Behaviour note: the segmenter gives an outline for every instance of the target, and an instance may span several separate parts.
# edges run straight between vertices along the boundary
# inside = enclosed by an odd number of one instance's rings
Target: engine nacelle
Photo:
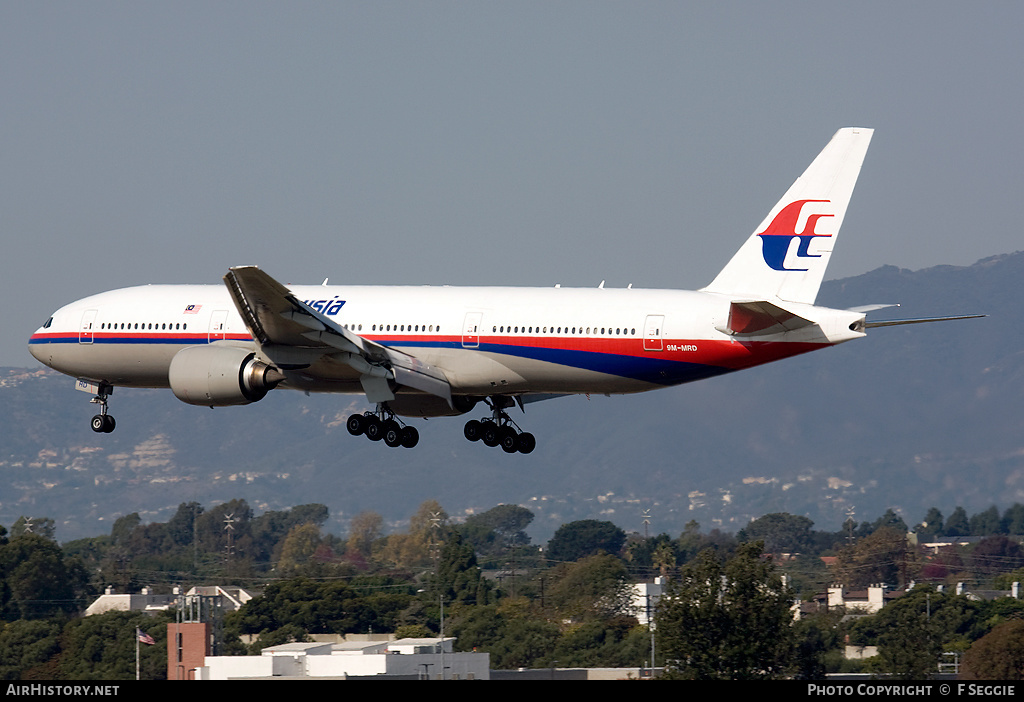
[[[243,405],[258,401],[285,378],[277,369],[256,359],[253,352],[244,348],[225,346],[195,346],[182,349],[172,359],[169,369],[169,384],[175,396],[186,403],[204,406],[220,406]]]
[[[434,395],[411,393],[407,394],[399,393],[396,398],[387,403],[389,409],[400,416],[413,417],[429,417],[456,416],[471,411],[476,404],[478,400],[467,396],[453,396],[454,410],[445,399]]]

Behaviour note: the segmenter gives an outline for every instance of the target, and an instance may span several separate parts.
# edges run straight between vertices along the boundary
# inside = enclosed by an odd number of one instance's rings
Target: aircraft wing
[[[386,402],[395,398],[389,381],[444,398],[451,405],[451,386],[443,371],[401,351],[376,343],[342,327],[300,301],[283,285],[255,266],[232,267],[223,278],[235,305],[250,333],[269,358],[285,358],[289,349],[322,350],[323,354],[346,363],[359,372],[364,391],[371,402]],[[292,370],[296,367],[285,363],[280,370]]]

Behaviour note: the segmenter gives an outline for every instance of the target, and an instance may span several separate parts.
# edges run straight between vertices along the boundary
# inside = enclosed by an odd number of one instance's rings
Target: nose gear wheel
[[[108,414],[108,398],[113,390],[112,386],[106,385],[100,385],[97,393],[89,402],[98,404],[100,408],[100,413],[94,416],[91,420],[91,427],[94,432],[101,433],[110,433],[115,430],[116,423],[114,417]]]

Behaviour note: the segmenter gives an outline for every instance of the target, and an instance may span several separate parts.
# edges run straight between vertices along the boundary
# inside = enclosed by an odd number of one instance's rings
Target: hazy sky
[[[839,126],[868,126],[876,130],[827,278],[855,275],[888,263],[914,269],[940,264],[969,265],[981,257],[1023,249],[1019,209],[1022,191],[1024,2],[381,2],[0,2],[0,290],[7,302],[0,318],[0,365],[34,365],[25,340],[60,304],[106,289],[151,282],[218,283],[229,265],[258,264],[285,282],[477,284],[668,287],[697,288],[709,282]]]

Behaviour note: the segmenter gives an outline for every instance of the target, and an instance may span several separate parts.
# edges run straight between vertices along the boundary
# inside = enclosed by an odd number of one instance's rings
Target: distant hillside
[[[348,436],[343,419],[363,404],[358,398],[275,392],[253,406],[212,410],[182,405],[169,392],[118,389],[111,398],[119,429],[111,435],[95,435],[87,425],[94,408],[68,377],[36,369],[0,369],[0,397],[7,412],[0,430],[0,524],[10,525],[19,515],[54,518],[61,541],[108,532],[115,517],[137,510],[145,520],[166,521],[181,501],[197,500],[206,505],[241,497],[260,511],[319,501],[332,509],[331,532],[344,533],[350,516],[369,508],[398,526],[424,499],[437,498],[453,517],[505,503],[521,503],[537,515],[531,533],[540,542],[562,523],[581,518],[609,519],[627,530],[643,530],[643,510],[651,510],[651,530],[677,535],[690,519],[732,530],[767,512],[786,511],[809,516],[819,529],[838,528],[851,507],[859,520],[874,519],[892,506],[913,524],[933,505],[948,515],[957,504],[971,512],[1024,500],[1024,358],[1019,290],[1024,276],[1024,252],[989,258],[967,267],[942,266],[915,272],[887,267],[824,285],[818,303],[838,307],[898,302],[903,306],[872,313],[871,319],[985,313],[985,319],[871,330],[868,339],[697,384],[637,396],[558,399],[532,405],[516,420],[538,436],[538,448],[531,456],[509,455],[464,441],[460,418],[417,422],[422,438],[416,450],[392,449]]]

